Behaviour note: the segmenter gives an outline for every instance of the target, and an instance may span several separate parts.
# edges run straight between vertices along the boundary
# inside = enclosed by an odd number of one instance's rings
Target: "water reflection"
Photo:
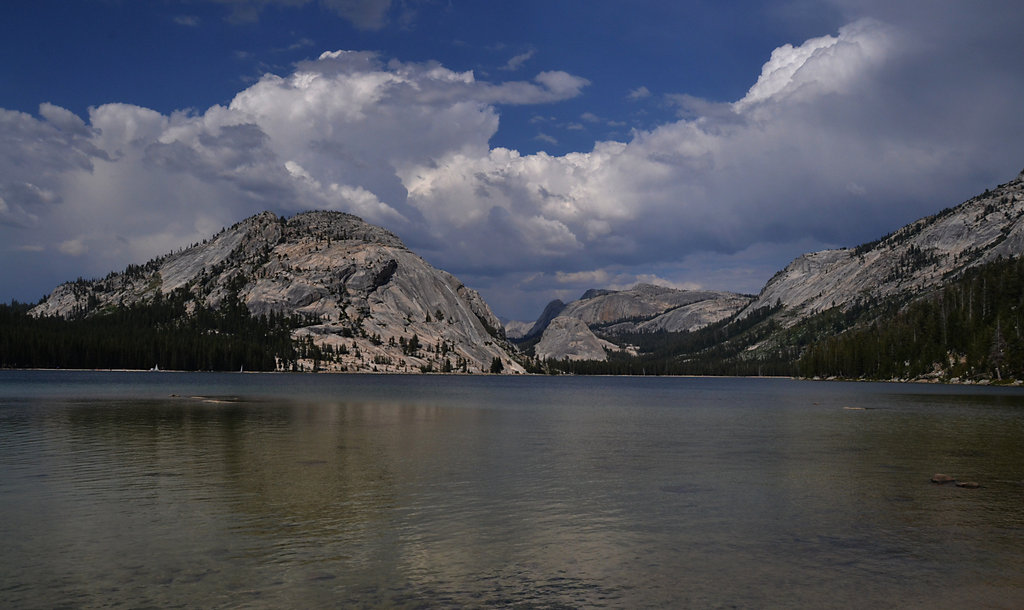
[[[254,396],[240,388],[231,393],[141,399],[20,399],[0,403],[0,535],[11,542],[0,564],[3,597],[21,606],[96,605],[115,600],[128,605],[275,606],[315,605],[460,606],[533,604],[545,606],[955,606],[968,600],[998,607],[1024,602],[1024,555],[1018,546],[1024,529],[1024,413],[1017,395],[950,396],[893,391],[885,386],[706,380],[592,380],[501,380],[493,388],[478,380],[452,380],[449,394],[426,378],[418,393],[410,380],[391,398],[350,386],[290,389],[291,399]],[[928,483],[935,471],[976,479],[985,487],[968,490]]]

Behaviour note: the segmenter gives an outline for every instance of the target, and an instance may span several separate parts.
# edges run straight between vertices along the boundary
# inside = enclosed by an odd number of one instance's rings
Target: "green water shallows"
[[[1024,391],[1013,389],[830,383],[752,379],[475,377],[50,372],[2,371],[0,379],[0,605],[6,607],[374,607],[1023,607],[1024,597]],[[937,472],[980,483],[980,490],[929,483]]]

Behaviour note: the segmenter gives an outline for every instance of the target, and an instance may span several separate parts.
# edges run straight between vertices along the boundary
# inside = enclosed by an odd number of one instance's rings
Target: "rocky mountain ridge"
[[[848,329],[877,327],[902,308],[1002,259],[1018,259],[1024,252],[1024,171],[1013,180],[862,246],[804,254],[775,275],[756,297],[716,291],[691,291],[641,284],[629,290],[593,289],[568,304],[553,300],[533,325],[518,324],[521,344],[541,359],[576,363],[565,371],[712,374],[792,374],[796,362],[813,346]],[[410,252],[394,234],[345,213],[309,212],[286,219],[268,212],[246,219],[205,242],[97,280],[80,280],[62,285],[31,311],[35,316],[83,317],[155,299],[162,295],[187,295],[189,311],[232,308],[236,302],[256,316],[282,315],[301,316],[301,324],[288,326],[294,341],[322,348],[327,357],[304,358],[290,367],[297,370],[523,372],[526,360],[507,342],[500,323],[478,294]],[[983,332],[994,334],[993,345],[1002,346],[1005,320],[1001,318]],[[604,369],[586,363],[608,363]],[[989,357],[973,355],[972,363]]]
[[[820,347],[846,331],[864,332],[906,322],[905,310],[926,311],[939,294],[971,295],[964,278],[1000,277],[998,289],[982,290],[980,311],[991,318],[994,298],[1014,298],[1012,284],[998,265],[1024,256],[1024,176],[1023,172],[1011,180],[957,205],[907,225],[875,241],[855,247],[804,254],[770,279],[756,298],[726,293],[673,292],[665,288],[641,285],[630,291],[590,290],[572,304],[553,303],[530,332],[544,331],[533,347],[537,357],[572,363],[555,369],[568,372],[645,374],[794,374],[808,362],[803,356],[812,353],[819,363],[831,347]],[[986,369],[991,361],[1009,362],[1013,355],[1004,355],[1007,328],[1018,328],[1017,319],[1000,309],[999,319],[986,320],[975,342],[987,346],[968,349],[949,345],[947,352],[935,347],[952,336],[951,328],[943,325],[941,337],[929,337],[929,378],[1000,376],[999,368]],[[899,370],[910,376],[923,365],[903,358],[897,367],[875,366],[874,371]],[[871,342],[851,340],[842,345],[859,347]],[[942,310],[943,320],[955,318],[948,307]],[[966,317],[973,324],[980,324],[967,310]],[[898,352],[889,346],[878,354]]]
[[[598,338],[583,321],[569,316],[558,316],[551,321],[542,334],[534,349],[535,355],[542,360],[552,359],[557,360],[567,359],[576,360],[606,360],[608,351],[621,351],[621,347],[606,340]]]
[[[599,289],[588,290],[581,298],[566,305],[557,300],[550,303],[525,338],[539,335],[540,339],[533,349],[539,359],[605,360],[609,351],[633,351],[633,347],[621,342],[616,343],[616,338],[633,333],[645,333],[661,331],[676,332],[695,330],[729,317],[747,305],[753,297],[720,291],[682,290],[641,283],[629,290],[620,291]]]
[[[239,222],[205,242],[98,279],[63,283],[31,311],[33,316],[86,316],[183,290],[188,291],[190,308],[218,308],[232,299],[244,304],[253,316],[274,314],[303,316],[308,323],[293,331],[293,339],[310,341],[331,355],[328,360],[297,362],[297,369],[393,372],[421,371],[488,372],[497,361],[504,372],[520,373],[525,371],[513,356],[516,351],[504,338],[500,322],[477,292],[468,288],[447,272],[435,269],[407,248],[395,234],[345,213],[317,211],[284,218],[267,211]]]
[[[781,304],[786,310],[780,318],[787,326],[833,307],[847,308],[867,299],[882,299],[902,294],[914,294],[936,287],[967,269],[1002,258],[1016,257],[1024,253],[1024,171],[1015,178],[967,201],[907,225],[876,241],[853,248],[820,251],[800,256],[769,280],[756,299],[747,306],[741,315],[746,315],[760,307]]]

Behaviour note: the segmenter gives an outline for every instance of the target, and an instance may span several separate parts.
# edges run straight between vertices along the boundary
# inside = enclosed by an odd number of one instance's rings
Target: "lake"
[[[1024,389],[798,381],[785,379],[432,376],[0,371],[0,605],[6,608],[107,607],[373,607],[1024,608]],[[929,482],[936,472],[981,484],[977,490]]]

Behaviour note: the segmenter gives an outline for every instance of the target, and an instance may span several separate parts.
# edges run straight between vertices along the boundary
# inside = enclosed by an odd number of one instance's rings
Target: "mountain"
[[[502,323],[506,337],[511,340],[515,340],[523,338],[532,328],[536,322],[530,321],[506,320],[502,319]]]
[[[643,284],[628,290],[589,290],[573,303],[552,302],[518,342],[555,372],[655,374],[759,374],[974,381],[1024,379],[1024,264],[1024,171],[1013,180],[862,246],[804,254],[775,275],[756,297],[713,291],[688,291]],[[344,213],[312,212],[284,219],[267,212],[247,219],[203,243],[96,280],[80,280],[62,285],[27,314],[17,307],[0,306],[0,366],[91,366],[90,362],[170,362],[179,368],[233,368],[257,361],[256,368],[299,370],[524,372],[525,359],[507,342],[501,324],[478,294],[409,251],[395,235]]]
[[[558,316],[551,321],[534,347],[534,354],[541,360],[561,360],[563,359],[604,361],[607,357],[607,351],[614,351],[622,349],[617,345],[597,337],[583,321],[569,316]]]
[[[548,303],[538,318],[526,332],[518,338],[525,340],[529,340],[540,336],[554,318],[558,316],[567,306],[559,298]]]
[[[621,291],[588,291],[580,299],[567,306],[560,315],[579,319],[589,326],[602,328],[605,333],[612,335],[639,332],[654,332],[660,330],[675,332],[696,329],[730,316],[750,302],[751,297],[730,292],[712,291],[682,290],[642,283],[629,290]]]
[[[682,290],[647,284],[638,284],[633,289],[621,291],[592,289],[583,294],[581,298],[566,305],[557,300],[551,303],[525,338],[541,335],[533,349],[539,359],[606,360],[608,351],[633,351],[629,344],[618,339],[637,333],[674,332],[693,331],[731,316],[751,302],[752,297],[727,292]]]
[[[865,301],[920,293],[939,286],[970,268],[1000,259],[1020,256],[1024,251],[1024,171],[1014,179],[956,206],[919,220],[877,240],[854,248],[821,251],[800,256],[772,278],[754,301],[745,308],[743,315],[762,307],[782,304],[786,313],[780,317],[787,326],[833,307],[846,309]]]
[[[489,372],[494,366],[508,373],[526,372],[514,357],[516,349],[505,340],[501,324],[481,297],[445,271],[435,269],[405,246],[397,236],[347,213],[317,211],[284,218],[265,211],[222,231],[205,242],[98,279],[64,283],[30,311],[32,316],[83,319],[104,315],[116,310],[169,301],[180,303],[189,316],[204,311],[229,311],[236,306],[256,319],[289,320],[292,341],[303,347],[291,363],[280,359],[276,368],[390,372],[423,371]]]
[[[1024,171],[1013,180],[861,246],[803,254],[769,280],[758,296],[735,306],[740,297],[724,302],[707,324],[669,326],[662,321],[688,313],[685,306],[652,317],[638,306],[638,319],[612,323],[630,309],[599,301],[617,293],[599,292],[568,305],[563,312],[587,323],[570,333],[565,325],[557,326],[561,345],[537,347],[537,356],[556,358],[547,367],[569,373],[784,375],[881,379],[980,382],[1024,380],[1024,218]],[[609,340],[630,350],[597,352],[593,340]],[[706,309],[714,300],[697,302]]]
[[[801,376],[988,383],[995,382],[1024,382],[1024,270],[1024,258],[1016,257],[973,266],[941,287],[904,304],[892,298],[858,313],[857,307],[843,313],[835,309],[810,319],[804,324],[813,325],[819,321],[854,319],[843,332],[828,334],[805,349],[796,364]]]

